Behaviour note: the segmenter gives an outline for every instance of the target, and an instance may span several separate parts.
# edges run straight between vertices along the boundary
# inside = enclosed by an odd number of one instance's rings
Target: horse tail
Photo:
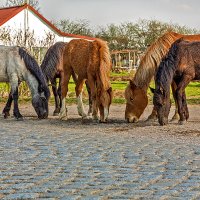
[[[19,54],[21,58],[24,62],[27,69],[37,80],[39,84],[39,91],[44,91],[44,92],[46,99],[49,99],[50,95],[50,92],[46,81],[41,69],[40,68],[36,61],[24,48],[20,47],[19,48]]]
[[[100,78],[104,90],[108,90],[111,86],[110,81],[111,62],[111,58],[109,48],[107,44],[108,43],[104,41],[99,39],[96,39],[95,41],[99,47],[100,69],[99,67]]]
[[[160,86],[166,90],[169,90],[170,87],[169,87],[172,81],[177,65],[178,58],[177,55],[178,50],[179,46],[179,43],[184,40],[181,38],[174,42],[170,48],[168,53],[167,54],[162,60],[158,68],[158,70],[156,76],[156,81]]]
[[[55,77],[56,73],[57,72],[61,72],[63,69],[63,54],[65,47],[67,43],[63,42],[57,42],[48,49],[46,53],[42,62],[41,66],[40,66],[45,76],[47,81],[50,80],[51,80]]]

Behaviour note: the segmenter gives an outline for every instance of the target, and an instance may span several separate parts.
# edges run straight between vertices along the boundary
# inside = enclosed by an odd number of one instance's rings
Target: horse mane
[[[168,54],[162,60],[158,68],[156,76],[156,89],[158,88],[162,88],[167,93],[169,93],[170,89],[170,86],[175,72],[177,67],[177,63],[179,58],[177,55],[178,50],[179,48],[179,44],[183,41],[182,37],[181,39],[179,39],[174,42],[169,50]]]
[[[19,48],[19,54],[21,58],[24,62],[27,69],[37,80],[39,84],[39,91],[44,91],[44,93],[47,100],[50,96],[50,92],[49,89],[45,80],[45,78],[39,66],[36,61],[24,48],[20,47]]]
[[[104,90],[108,90],[111,86],[109,76],[110,76],[111,64],[111,58],[109,48],[106,42],[100,39],[96,39],[94,42],[99,46],[100,62],[99,73],[100,71],[100,79],[102,83],[102,86]]]
[[[142,59],[134,77],[133,81],[136,86],[147,89],[151,80],[155,73],[163,57],[165,57],[171,46],[176,40],[182,37],[183,37],[183,35],[173,32],[167,32],[162,36],[157,39],[147,50],[146,53]]]
[[[60,65],[62,65],[63,59],[63,54],[65,47],[65,45],[68,43],[62,42],[57,42],[49,48],[46,53],[42,62],[41,66],[40,66],[47,81],[48,81],[54,78],[56,73],[56,71],[60,69]]]

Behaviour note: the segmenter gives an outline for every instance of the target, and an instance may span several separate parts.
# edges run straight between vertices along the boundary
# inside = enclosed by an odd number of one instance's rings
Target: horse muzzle
[[[165,118],[159,118],[158,121],[161,126],[167,125],[168,123],[168,118],[164,117]]]
[[[124,119],[126,119],[128,123],[134,123],[138,122],[138,118],[135,116],[129,116]]]
[[[38,118],[41,119],[46,119],[48,116],[48,112],[46,111],[44,111],[38,115]]]

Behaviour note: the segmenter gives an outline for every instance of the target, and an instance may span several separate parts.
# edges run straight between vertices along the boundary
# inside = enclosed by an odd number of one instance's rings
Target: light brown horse
[[[66,117],[65,100],[68,90],[68,85],[70,77],[73,71],[78,77],[75,89],[78,102],[78,108],[83,118],[87,116],[82,105],[81,98],[82,91],[84,82],[87,78],[88,84],[91,90],[93,112],[92,115],[94,120],[98,120],[98,109],[100,113],[100,122],[106,122],[108,117],[109,112],[109,108],[112,100],[112,90],[110,82],[111,60],[109,49],[106,42],[102,40],[98,39],[93,41],[89,41],[82,39],[74,39],[69,42],[65,49],[63,59],[63,72],[60,68],[63,78],[61,80],[61,91],[62,105],[60,115],[61,119]]]
[[[45,77],[48,83],[50,80],[52,87],[52,89],[55,101],[55,109],[53,113],[55,116],[59,115],[61,106],[62,106],[61,101],[61,83],[60,79],[62,78],[60,72],[61,70],[58,71],[58,67],[60,70],[63,66],[63,55],[65,48],[67,44],[66,42],[57,42],[51,46],[47,51],[42,62],[41,66],[40,66]],[[86,80],[86,88],[88,93],[89,99],[89,107],[88,114],[89,116],[92,112],[92,105],[90,89]],[[72,72],[72,77],[75,83],[77,80],[77,78],[75,74],[73,73]],[[57,85],[57,80],[55,79],[58,79],[58,88]]]
[[[174,42],[182,37],[183,37],[184,40],[191,41],[200,41],[200,35],[184,35],[173,32],[168,32],[159,38],[147,49],[146,53],[142,59],[140,64],[134,77],[130,82],[125,91],[126,105],[125,115],[125,119],[129,122],[137,122],[146,107],[148,103],[147,90],[149,86],[150,82],[155,74],[160,63],[163,57],[168,53],[169,49]],[[157,118],[157,114],[155,108],[153,108],[152,114],[148,117],[151,118]],[[176,86],[173,81],[172,86],[172,91],[176,91]],[[177,113],[177,109],[176,108],[176,112],[175,115]],[[176,100],[175,103],[177,104]]]

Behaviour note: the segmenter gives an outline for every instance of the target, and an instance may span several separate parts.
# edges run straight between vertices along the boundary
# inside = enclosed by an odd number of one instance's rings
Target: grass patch
[[[128,81],[111,81],[112,88],[114,92],[113,103],[118,104],[125,104],[126,102],[124,96],[124,91],[128,84]],[[186,93],[187,101],[188,104],[200,104],[200,82],[196,82],[194,81],[189,84],[186,89]],[[75,85],[73,81],[74,80],[70,80],[68,87],[69,88],[68,95],[65,101],[69,104],[73,104],[77,102],[75,94]],[[2,83],[0,83],[0,102],[6,103],[7,99],[7,95],[9,90],[9,88],[8,84]],[[29,96],[23,96],[21,95],[19,98],[19,103],[23,103],[31,101],[31,97]],[[84,84],[83,100],[85,104],[88,104],[88,94],[86,88]],[[112,72],[112,76],[127,76],[129,72],[124,72],[118,73]],[[149,100],[149,103],[152,104],[152,100],[153,96],[149,88],[147,92]],[[54,105],[54,100],[53,95],[51,95],[50,102],[50,104]],[[150,85],[151,87],[155,88],[153,80]],[[171,99],[173,103],[174,101],[172,95],[171,94]]]

